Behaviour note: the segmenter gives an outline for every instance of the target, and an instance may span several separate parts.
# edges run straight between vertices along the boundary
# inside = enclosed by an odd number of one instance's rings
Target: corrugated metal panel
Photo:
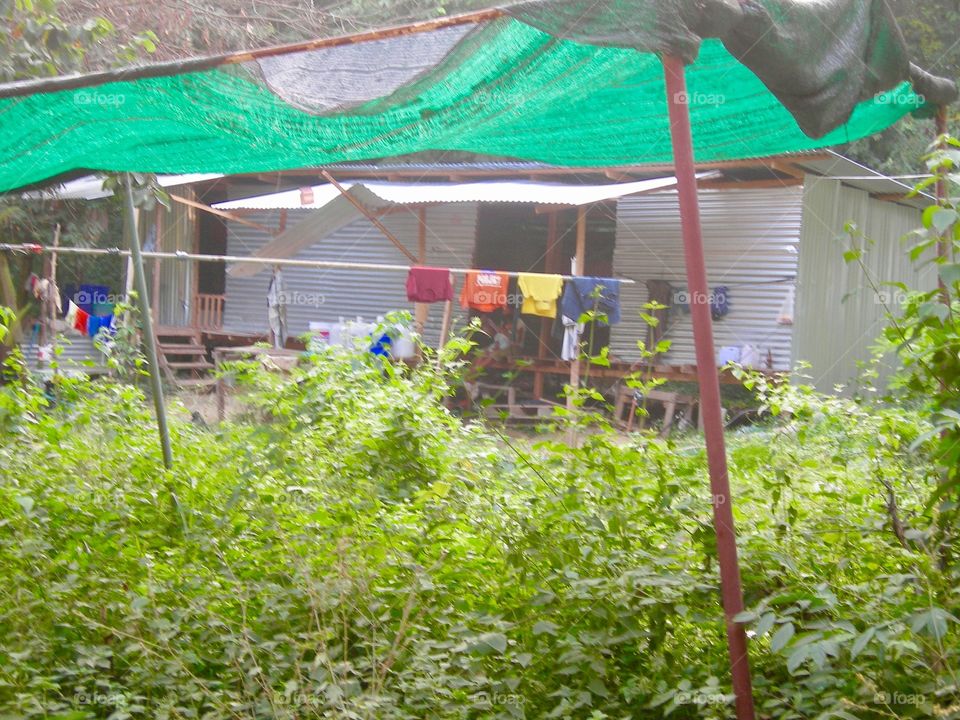
[[[102,368],[106,366],[106,357],[94,344],[93,339],[74,331],[70,331],[59,334],[56,341],[58,349],[57,361],[60,368],[64,370],[77,370],[88,371],[92,368]],[[37,346],[35,340],[28,339],[20,345],[28,366],[32,368],[38,368]]]
[[[301,212],[299,218],[289,217],[286,228],[258,250],[255,254],[261,257],[274,258],[288,258],[321,241],[360,217],[361,213],[349,200],[338,193],[324,207],[308,212]],[[229,274],[238,277],[249,277],[268,270],[268,266],[251,263],[235,263],[228,270]]]
[[[797,188],[708,191],[699,194],[709,286],[729,286],[730,313],[714,323],[715,347],[753,345],[760,349],[764,360],[769,349],[776,369],[786,369],[790,366],[792,327],[776,322],[797,271],[802,192]],[[618,356],[632,361],[639,358],[636,342],[646,338],[647,327],[638,314],[647,298],[645,279],[663,279],[679,290],[687,288],[678,202],[675,191],[619,200],[614,266],[616,274],[636,280],[638,284],[622,286],[623,322],[612,331],[611,350]],[[664,336],[674,344],[663,360],[671,364],[695,363],[695,356],[690,315],[676,308],[672,309]]]
[[[404,273],[358,269],[352,270],[289,267],[284,269],[285,289],[292,300],[287,309],[290,335],[307,333],[310,321],[336,322],[339,317],[350,319],[359,315],[370,321],[393,310],[414,310],[406,298]],[[477,204],[466,203],[432,207],[427,210],[427,264],[444,267],[470,267],[474,249],[477,211]],[[295,259],[401,264],[406,265],[409,261],[365,218],[360,218],[296,254]],[[267,332],[266,295],[271,273],[263,272],[251,277],[227,276],[224,315],[224,329],[240,332]],[[272,238],[258,229],[228,221],[228,254],[247,255],[255,253]],[[382,222],[411,251],[416,252],[419,225],[416,210],[382,216]],[[425,336],[426,342],[436,345],[443,305],[431,305]],[[279,227],[279,211],[250,213],[246,218],[271,228]],[[312,210],[288,211],[288,225],[299,222]]]
[[[876,293],[872,292],[858,263],[845,263],[842,256],[851,246],[843,227],[850,221],[874,244],[867,249],[862,261],[874,282],[900,281],[912,288],[932,289],[936,284],[936,274],[930,266],[919,273],[910,261],[902,237],[920,225],[920,211],[907,206],[873,199],[865,192],[832,179],[808,175],[805,183],[803,224],[797,297],[794,360],[811,362],[810,374],[818,390],[831,391],[839,384],[849,385],[858,375],[858,363],[870,359],[870,348],[883,328],[885,310]],[[895,366],[891,358],[884,363],[880,376],[885,377]],[[896,305],[900,294],[893,288],[882,288],[889,291],[887,299]]]
[[[797,161],[805,170],[818,176],[823,176],[844,181],[845,185],[863,190],[868,193],[895,195],[907,195],[919,178],[896,178],[888,176],[832,151],[828,151],[829,157]],[[935,202],[935,197],[925,191],[912,198],[904,198],[903,203],[919,208],[925,207]]]
[[[161,267],[158,324],[164,326],[189,326],[192,320],[190,306],[192,297],[195,268],[192,263],[176,260],[164,260],[159,263]],[[161,237],[157,247],[164,252],[193,252],[197,225],[196,209],[174,201],[169,211],[159,210],[163,212]],[[145,215],[148,237],[156,237],[154,214]],[[185,187],[179,193],[189,199],[195,199],[193,190]],[[148,275],[152,273],[153,261],[147,260],[147,269]],[[152,285],[148,277],[148,285]]]

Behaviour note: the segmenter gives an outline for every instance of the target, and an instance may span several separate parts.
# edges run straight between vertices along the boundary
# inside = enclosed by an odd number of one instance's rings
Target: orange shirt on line
[[[466,275],[460,299],[462,307],[473,309],[482,312],[491,312],[506,307],[509,282],[509,278],[505,273],[476,271],[469,271]]]

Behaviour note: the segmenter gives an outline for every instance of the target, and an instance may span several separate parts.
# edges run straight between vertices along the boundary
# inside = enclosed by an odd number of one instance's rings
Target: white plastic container
[[[741,361],[741,348],[734,346],[722,346],[717,353],[717,366],[722,367],[732,362],[736,363]]]
[[[309,324],[310,338],[308,344],[308,349],[315,352],[331,344],[331,334],[333,323],[325,322],[317,322],[311,321]]]

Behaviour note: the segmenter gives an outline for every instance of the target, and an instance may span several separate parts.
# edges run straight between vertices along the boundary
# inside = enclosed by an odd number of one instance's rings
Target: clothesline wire
[[[269,258],[246,256],[216,255],[197,254],[180,251],[172,253],[167,252],[145,251],[141,253],[144,258],[207,262],[242,263],[292,267],[303,267],[345,269],[359,269],[407,272],[414,266],[409,265],[312,260],[299,260],[287,258]],[[130,251],[113,248],[61,248],[56,249],[57,254],[62,253],[84,255],[117,256],[126,257],[130,256]],[[33,244],[0,244],[0,251],[6,251],[38,254],[53,252],[51,247]],[[473,273],[494,272],[513,277],[529,274],[535,275],[552,274],[548,273],[531,273],[516,271],[492,271],[468,268],[442,268],[452,273],[462,275]],[[566,281],[583,276],[556,275]],[[635,284],[635,280],[623,278],[619,281],[626,284]]]
[[[784,283],[795,282],[798,277],[795,275],[786,275],[771,280],[740,282],[738,283],[724,283],[723,287],[733,289],[741,287],[745,287]],[[634,284],[638,283],[645,284],[647,280],[657,280],[661,278],[651,278],[643,280],[637,280],[623,275],[620,282]],[[676,285],[667,281],[663,281],[669,283],[673,289],[682,289],[684,285]]]

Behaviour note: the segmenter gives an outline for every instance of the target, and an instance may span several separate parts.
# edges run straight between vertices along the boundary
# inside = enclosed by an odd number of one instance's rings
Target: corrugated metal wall
[[[739,190],[704,191],[699,194],[709,286],[729,286],[730,313],[714,323],[715,347],[753,345],[759,348],[764,359],[770,349],[776,370],[790,367],[792,327],[776,322],[797,271],[803,193],[800,188]],[[681,291],[687,288],[677,193],[669,192],[620,199],[618,207],[618,222],[614,264],[616,274],[636,280],[638,284],[622,286],[623,321],[612,331],[611,350],[622,359],[635,360],[640,356],[635,342],[646,338],[647,327],[638,314],[647,298],[645,279],[662,279]],[[671,309],[665,335],[674,344],[662,361],[671,364],[693,364],[695,358],[690,315],[676,308]]]
[[[57,362],[60,369],[65,370],[90,372],[92,367],[101,368],[106,366],[107,360],[105,356],[94,344],[93,339],[71,330],[58,335],[56,342],[58,349]],[[37,339],[28,337],[21,344],[21,349],[24,354],[28,367],[35,369],[39,368]]]
[[[193,296],[196,269],[191,262],[165,259],[161,261],[158,324],[164,326],[189,326],[192,322],[190,305]],[[197,209],[173,201],[169,211],[159,208],[163,214],[160,241],[156,246],[163,252],[193,252],[197,235]],[[145,226],[142,237],[156,239],[155,212],[144,213],[143,222]],[[147,259],[145,263],[148,287],[152,289],[153,260]],[[195,199],[193,188],[183,187],[177,189],[178,193],[189,199]]]
[[[307,332],[310,321],[337,321],[340,316],[350,320],[359,315],[369,321],[392,310],[414,310],[406,298],[406,273],[377,270],[347,270],[288,267],[284,271],[285,288],[293,301],[287,308],[290,336]],[[444,267],[470,267],[475,243],[477,208],[475,203],[462,203],[427,208],[427,264]],[[360,218],[293,256],[297,259],[409,265],[409,261],[365,218]],[[227,277],[224,316],[224,329],[240,332],[267,332],[266,294],[271,274],[268,269],[248,278]],[[228,254],[247,255],[254,253],[271,239],[266,233],[251,227],[228,221]],[[418,243],[417,210],[384,215],[381,220],[400,242],[416,254]],[[431,308],[424,339],[433,346],[437,343],[443,304],[433,304]],[[279,226],[279,210],[247,214],[248,219],[271,228]],[[288,212],[287,227],[300,222],[311,210],[296,210]],[[457,278],[457,292],[463,279]]]
[[[920,225],[920,211],[907,206],[873,199],[864,191],[843,185],[841,181],[809,175],[805,182],[803,223],[797,296],[794,361],[807,360],[812,366],[809,372],[817,389],[830,392],[839,384],[849,385],[858,375],[858,362],[870,359],[870,348],[884,326],[884,306],[869,285],[858,263],[845,263],[842,254],[852,246],[844,227],[850,221],[874,244],[866,250],[863,261],[874,282],[900,281],[912,288],[934,288],[937,276],[931,267],[919,273],[910,261],[902,237]],[[900,292],[887,286],[888,299],[896,305]],[[888,375],[894,366],[888,358],[881,368],[881,377]]]

